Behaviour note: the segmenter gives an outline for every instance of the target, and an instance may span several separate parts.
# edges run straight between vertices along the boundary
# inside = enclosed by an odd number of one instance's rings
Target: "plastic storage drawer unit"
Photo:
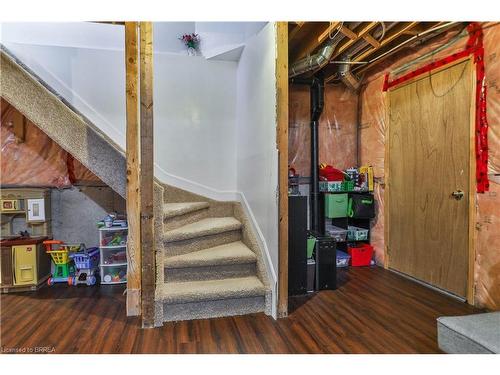
[[[370,266],[373,254],[373,246],[365,243],[360,244],[355,246],[348,246],[348,252],[351,257],[351,266]]]
[[[346,217],[347,215],[348,198],[348,194],[325,194],[325,216],[328,218],[339,218]]]

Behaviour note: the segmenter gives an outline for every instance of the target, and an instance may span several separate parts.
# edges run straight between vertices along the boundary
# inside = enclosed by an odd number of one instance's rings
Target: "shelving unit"
[[[122,284],[127,282],[127,262],[126,258],[127,244],[128,227],[112,227],[108,228],[100,228],[99,232],[101,284],[105,285],[118,284]]]
[[[325,194],[348,194],[348,197],[355,194],[369,194],[373,196],[373,192],[367,191],[340,191],[338,192],[322,192],[320,206],[322,210],[322,216],[325,221],[323,224],[323,233],[326,233],[326,223],[329,223],[335,226],[347,230],[348,226],[353,226],[369,230],[368,231],[368,236],[366,240],[353,240],[337,241],[337,250],[347,253],[347,247],[349,243],[370,243],[371,227],[371,219],[365,219],[345,217],[337,218],[330,219],[325,217],[324,208]]]

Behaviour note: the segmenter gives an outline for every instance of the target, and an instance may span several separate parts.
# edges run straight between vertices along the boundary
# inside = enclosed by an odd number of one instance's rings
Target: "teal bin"
[[[314,237],[308,237],[307,242],[307,258],[312,258],[313,252],[315,246],[316,238]]]
[[[348,198],[348,194],[325,194],[325,216],[328,218],[338,218],[347,217]]]

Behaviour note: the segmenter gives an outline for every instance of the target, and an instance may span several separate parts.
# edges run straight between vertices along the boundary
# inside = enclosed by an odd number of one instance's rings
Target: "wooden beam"
[[[378,41],[369,34],[365,34],[363,37],[364,40],[373,46],[373,47],[378,48],[380,47],[380,42]]]
[[[344,25],[340,28],[340,32],[350,39],[353,40],[357,40],[358,38],[357,34],[350,29]]]
[[[306,22],[301,28],[300,37],[296,37],[295,43],[290,44],[291,60],[296,61],[311,54],[322,44],[318,42],[318,38],[324,31],[329,25],[329,22]]]
[[[329,60],[333,60],[340,55],[346,51],[360,39],[370,34],[368,33],[377,26],[378,22],[370,22],[362,27],[360,31],[356,33],[356,38],[352,39],[346,39],[335,51]],[[329,83],[336,75],[336,74],[329,76],[325,78],[325,83]],[[317,68],[314,73],[322,69]]]
[[[356,34],[356,38],[354,39],[349,39],[342,43],[334,53],[331,59],[333,60],[353,45],[361,38],[366,35],[374,28],[375,28],[378,22],[370,22],[365,26]]]
[[[25,141],[25,137],[26,119],[23,114],[16,110],[12,114],[12,118],[13,132],[16,138],[16,143],[22,143]]]
[[[418,22],[409,22],[403,26],[398,29],[394,32],[388,35],[380,42],[380,46],[377,48],[373,48],[366,51],[360,55],[356,56],[357,57],[353,60],[358,62],[361,61],[365,61],[367,57],[368,57],[397,38],[402,35],[407,31],[418,25]]]
[[[341,23],[342,22],[330,22],[330,25],[323,32],[318,38],[318,45],[319,45],[325,41],[328,36],[329,38],[330,33],[338,28]]]
[[[153,141],[153,37],[152,22],[140,22],[140,161],[141,165],[140,172],[141,244],[141,294],[142,316],[142,326],[146,328],[154,326],[154,303],[156,270],[155,265],[154,226],[153,200],[154,168]]]
[[[140,160],[138,104],[139,100],[138,41],[138,22],[125,22],[125,56],[126,78],[126,138],[127,188],[127,217],[128,223],[127,256],[128,269],[127,274],[127,295],[126,304],[127,316],[137,316],[141,314],[141,270],[140,203]]]
[[[300,31],[303,24],[303,22],[301,23],[297,22],[294,28],[289,32],[289,36],[288,38],[289,42],[293,40],[297,35],[299,31]]]
[[[278,243],[279,249],[278,284],[278,317],[286,317],[288,314],[288,104],[288,30],[286,22],[278,22],[276,30],[277,36],[276,75],[276,93],[277,129],[278,164],[279,172],[279,239]]]

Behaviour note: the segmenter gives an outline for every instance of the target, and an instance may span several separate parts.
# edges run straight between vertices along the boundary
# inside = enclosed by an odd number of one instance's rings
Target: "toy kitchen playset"
[[[2,188],[0,198],[1,229],[0,244],[1,248],[0,255],[0,292],[11,292],[35,290],[49,278],[51,273],[51,264],[50,255],[46,253],[43,242],[51,237],[51,214],[50,189],[27,189],[23,188],[13,189]]]

